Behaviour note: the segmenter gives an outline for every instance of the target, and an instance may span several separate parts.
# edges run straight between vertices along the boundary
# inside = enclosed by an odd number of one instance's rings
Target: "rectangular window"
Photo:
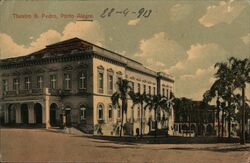
[[[109,91],[113,91],[113,75],[108,75],[108,85]]]
[[[99,92],[102,93],[103,93],[104,80],[103,79],[103,73],[100,73],[99,71],[98,78],[98,84]]]
[[[37,76],[37,87],[38,89],[42,89],[43,87],[43,77],[41,76]]]
[[[99,109],[99,120],[103,120],[103,109]]]
[[[143,93],[146,93],[146,85],[144,83],[143,88]]]
[[[134,82],[131,82],[132,91],[134,92]]]
[[[14,80],[13,78],[13,90],[15,91],[19,90],[19,79],[15,78]]]
[[[162,95],[165,96],[165,89],[163,87],[162,91]]]
[[[149,93],[151,96],[151,86],[149,86]]]
[[[151,130],[154,131],[155,129],[155,125],[156,121],[151,121]]]
[[[71,89],[71,75],[69,74],[64,74],[64,89],[69,90]]]
[[[50,88],[52,89],[56,89],[56,85],[57,87],[56,82],[57,82],[56,75],[50,75]]]
[[[170,90],[166,89],[166,97],[169,98],[169,91]]]
[[[137,87],[138,91],[136,92],[140,93],[140,83],[138,83],[138,89]]]
[[[3,92],[9,91],[8,90],[8,81],[7,80],[3,80],[2,82],[3,86]]]
[[[156,89],[157,88],[153,87],[153,94],[156,95]]]
[[[87,85],[87,82],[86,73],[82,72],[79,74],[79,89],[86,89]]]
[[[137,118],[140,119],[140,108],[138,106],[137,111]]]
[[[80,110],[80,116],[81,120],[85,120],[86,118],[86,108],[85,107],[81,107]]]
[[[112,106],[109,106],[108,115],[109,119],[113,118],[112,117]]]
[[[132,109],[131,112],[131,123],[135,122],[134,121],[134,109]]]
[[[25,77],[25,88],[26,90],[30,90],[31,86],[31,77]]]

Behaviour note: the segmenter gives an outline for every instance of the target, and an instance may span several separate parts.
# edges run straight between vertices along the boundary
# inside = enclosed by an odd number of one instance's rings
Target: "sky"
[[[192,98],[194,100],[201,100],[204,92],[211,86],[214,81],[214,64],[218,62],[225,62],[229,57],[233,56],[242,59],[250,56],[250,0],[231,0],[227,1],[207,0],[169,0],[165,1],[161,0],[155,1],[145,0],[131,1],[133,0],[121,1],[116,0],[100,1],[80,1],[76,0],[70,1],[22,0],[18,1],[0,0],[0,59],[26,55],[43,48],[47,45],[64,40],[75,37],[88,41],[136,60],[144,64],[145,66],[157,71],[161,71],[175,76],[175,96]],[[78,14],[88,16],[92,21],[76,21],[84,18],[77,18]]]

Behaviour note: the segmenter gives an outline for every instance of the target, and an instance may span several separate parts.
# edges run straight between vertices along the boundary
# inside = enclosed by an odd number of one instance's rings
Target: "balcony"
[[[38,95],[42,95],[43,93],[42,89],[31,89],[27,90],[23,90],[9,91],[4,92],[3,95],[5,97],[12,97],[23,96]]]

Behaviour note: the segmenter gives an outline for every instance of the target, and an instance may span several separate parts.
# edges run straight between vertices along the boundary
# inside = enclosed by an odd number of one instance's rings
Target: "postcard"
[[[250,0],[139,0],[106,0],[0,0],[0,136],[0,162],[7,162],[153,162],[221,163],[250,162],[250,54]]]

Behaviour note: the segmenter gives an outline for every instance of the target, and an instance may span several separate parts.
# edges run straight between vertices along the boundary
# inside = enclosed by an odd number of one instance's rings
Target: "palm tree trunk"
[[[157,108],[155,108],[155,139],[157,136]]]
[[[245,136],[245,86],[243,86],[242,89],[242,124],[241,139],[240,144],[244,145],[246,143]]]
[[[122,100],[122,118],[121,123],[120,136],[121,139],[123,132],[123,125],[124,117],[125,105],[126,105],[124,100]]]
[[[220,138],[220,108],[218,107],[220,107],[218,102],[217,103],[217,116],[218,130],[218,138]],[[217,100],[218,101],[218,98]]]
[[[143,124],[142,120],[143,116],[143,102],[141,102],[141,135],[140,135],[142,139],[143,134],[142,131],[143,131],[142,127],[143,129]]]
[[[191,137],[191,114],[189,110],[189,137]]]
[[[213,115],[212,113],[213,123],[213,133],[215,130],[215,110],[213,108]]]
[[[221,135],[222,139],[224,136],[224,113],[225,115],[224,110],[224,106],[222,109],[222,122]]]
[[[121,122],[120,135],[120,139],[122,137],[123,125],[123,108],[122,110],[122,118]]]
[[[231,113],[229,111],[229,115],[227,116],[229,116],[228,121],[228,138],[231,138]]]

